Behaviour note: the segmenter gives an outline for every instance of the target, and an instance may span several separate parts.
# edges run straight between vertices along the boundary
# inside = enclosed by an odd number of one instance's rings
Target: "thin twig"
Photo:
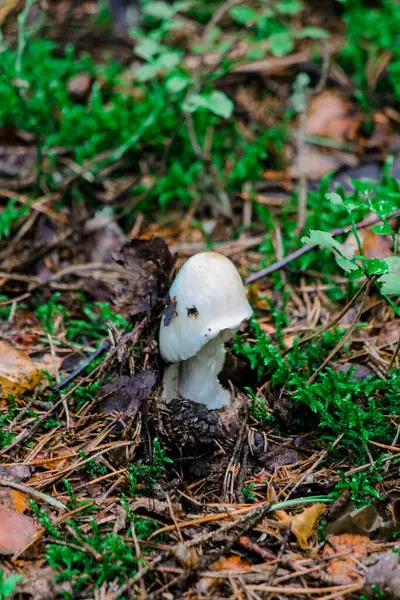
[[[247,285],[283,268],[290,263],[312,250],[318,248],[319,244],[314,244],[310,245],[306,245],[293,252],[286,257],[259,271],[251,275],[245,280],[245,284]],[[357,230],[365,228],[380,222],[382,220],[378,217],[369,217],[354,225]],[[331,231],[330,233],[333,237],[349,233],[353,230],[351,226],[344,226],[346,227],[337,228]],[[400,215],[400,208],[389,215],[390,218]]]

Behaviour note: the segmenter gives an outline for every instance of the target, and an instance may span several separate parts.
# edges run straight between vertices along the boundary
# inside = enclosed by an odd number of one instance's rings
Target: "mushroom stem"
[[[199,352],[194,356],[180,363],[179,376],[179,392],[182,396],[195,402],[205,404],[212,410],[219,409],[230,403],[230,392],[221,385],[218,379],[218,375],[222,370],[225,359],[226,351],[223,344],[232,337],[232,331],[228,330],[224,330],[220,334],[203,346]]]

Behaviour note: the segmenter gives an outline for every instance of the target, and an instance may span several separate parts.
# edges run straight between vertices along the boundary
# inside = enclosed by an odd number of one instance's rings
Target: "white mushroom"
[[[164,375],[164,399],[169,402],[179,393],[185,398],[207,405],[209,409],[218,409],[228,404],[230,400],[230,393],[219,383],[218,376],[223,367],[225,356],[224,344],[231,338],[242,322],[250,317],[252,313],[241,278],[233,263],[223,255],[213,252],[205,252],[194,255],[183,265],[170,289],[171,304],[163,318],[160,329],[160,352],[163,359],[170,364],[166,367]]]

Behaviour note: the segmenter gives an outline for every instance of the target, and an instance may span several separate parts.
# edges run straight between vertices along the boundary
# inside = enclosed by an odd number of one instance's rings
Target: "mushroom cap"
[[[227,334],[226,339],[230,337],[229,333],[238,328],[243,321],[251,317],[252,309],[247,299],[244,287],[240,276],[235,266],[226,256],[213,252],[203,252],[190,257],[180,270],[171,287],[169,293],[175,313],[165,315],[162,320],[159,339],[161,355],[166,362],[176,362],[187,359],[197,354],[204,345],[225,330]]]

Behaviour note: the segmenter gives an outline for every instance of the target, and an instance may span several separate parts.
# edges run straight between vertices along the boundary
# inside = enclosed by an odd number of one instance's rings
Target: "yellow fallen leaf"
[[[302,512],[295,515],[288,515],[285,511],[281,510],[275,511],[276,516],[285,524],[291,527],[291,531],[295,536],[301,549],[308,549],[308,540],[314,529],[319,517],[325,506],[324,504],[316,503],[306,509]]]
[[[25,351],[18,350],[9,344],[0,341],[0,396],[7,398],[8,394],[18,395],[37,386],[43,376],[43,369],[53,372],[53,362],[50,355],[46,355],[39,360],[32,360]]]

